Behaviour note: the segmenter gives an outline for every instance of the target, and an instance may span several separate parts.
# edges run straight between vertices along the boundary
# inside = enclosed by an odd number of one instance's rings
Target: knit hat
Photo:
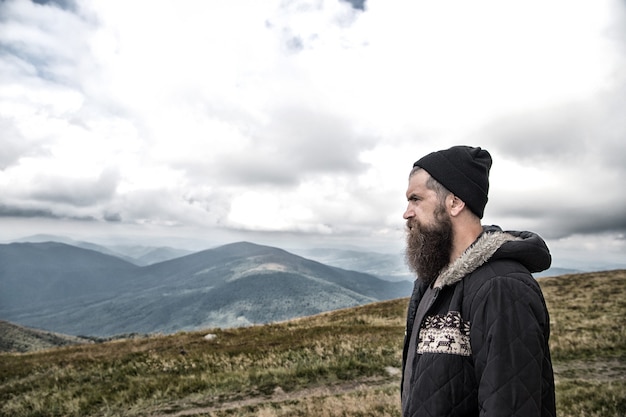
[[[484,213],[484,209],[488,199],[489,181],[489,172],[492,162],[489,152],[479,147],[455,146],[445,150],[433,152],[416,161],[413,166],[425,169],[431,176],[464,202],[475,215],[482,219]]]

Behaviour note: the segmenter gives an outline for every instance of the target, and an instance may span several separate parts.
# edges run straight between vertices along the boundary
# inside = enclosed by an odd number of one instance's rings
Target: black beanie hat
[[[472,212],[482,219],[488,198],[489,182],[489,172],[492,162],[489,152],[479,147],[455,146],[448,149],[430,153],[414,163],[413,167],[420,167],[426,170],[431,176],[464,202]]]

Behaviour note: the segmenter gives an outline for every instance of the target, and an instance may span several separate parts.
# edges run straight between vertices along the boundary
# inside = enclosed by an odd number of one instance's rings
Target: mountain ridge
[[[14,243],[0,246],[0,318],[23,325],[73,335],[104,337],[122,333],[169,333],[206,327],[232,327],[277,321],[409,295],[411,282],[392,283],[364,273],[333,267],[295,255],[282,249],[245,242],[236,242],[142,267],[109,255],[61,243],[43,242],[39,243]]]

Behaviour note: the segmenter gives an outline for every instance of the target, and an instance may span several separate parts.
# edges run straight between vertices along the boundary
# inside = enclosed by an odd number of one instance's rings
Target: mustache
[[[416,220],[414,219],[407,219],[405,227],[406,231],[409,232],[413,231],[417,226],[418,224]]]

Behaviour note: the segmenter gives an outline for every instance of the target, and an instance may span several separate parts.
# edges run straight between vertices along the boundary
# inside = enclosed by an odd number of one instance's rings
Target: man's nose
[[[409,205],[403,215],[403,217],[406,221],[407,220],[410,218],[414,217],[414,213],[410,206]]]

